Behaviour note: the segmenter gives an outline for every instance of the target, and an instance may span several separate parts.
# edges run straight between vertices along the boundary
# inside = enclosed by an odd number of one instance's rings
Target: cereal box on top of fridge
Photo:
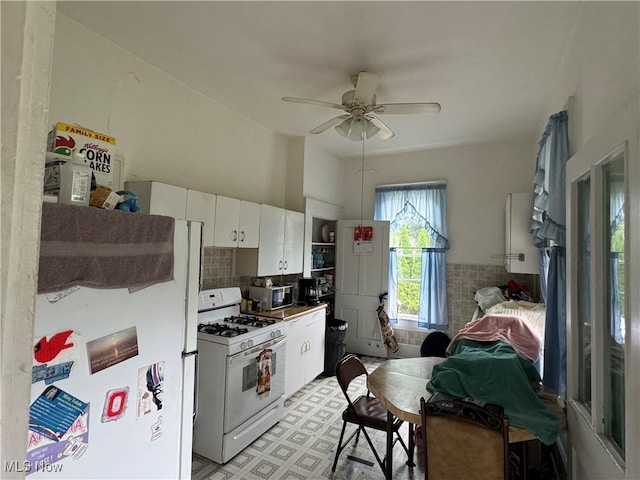
[[[58,154],[70,156],[74,154],[84,157],[86,163],[94,173],[97,184],[109,187],[113,187],[113,171],[112,160],[115,156],[115,138],[80,126],[57,122],[49,133],[47,149]]]

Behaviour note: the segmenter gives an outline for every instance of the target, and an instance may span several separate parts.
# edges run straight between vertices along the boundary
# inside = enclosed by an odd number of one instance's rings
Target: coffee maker
[[[304,277],[299,279],[299,287],[298,292],[299,298],[298,300],[307,304],[308,305],[319,305],[320,287],[320,278],[312,277]]]

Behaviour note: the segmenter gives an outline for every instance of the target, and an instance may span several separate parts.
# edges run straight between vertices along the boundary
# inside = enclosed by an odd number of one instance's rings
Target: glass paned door
[[[625,318],[624,310],[625,302],[625,260],[624,205],[625,192],[624,171],[624,153],[619,153],[603,166],[603,189],[605,205],[603,212],[607,218],[604,224],[606,235],[605,250],[608,254],[604,266],[606,277],[606,294],[605,301],[608,307],[606,316],[604,354],[607,377],[605,388],[605,424],[607,431],[615,445],[624,453],[625,445]]]
[[[577,323],[579,340],[578,341],[578,400],[590,411],[592,395],[591,388],[591,376],[592,372],[591,357],[592,352],[591,345],[591,293],[590,268],[591,260],[590,249],[590,190],[591,186],[590,177],[588,176],[577,183],[577,196],[578,200],[577,211],[578,216],[577,229],[578,242],[577,257]]]

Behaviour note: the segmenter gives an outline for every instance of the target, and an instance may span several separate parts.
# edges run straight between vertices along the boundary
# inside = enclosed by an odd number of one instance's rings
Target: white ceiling
[[[340,103],[342,93],[353,88],[349,77],[363,70],[379,74],[378,103],[409,102],[440,102],[443,111],[436,115],[389,115],[381,117],[397,135],[386,142],[374,137],[364,145],[369,155],[491,141],[538,140],[541,119],[554,112],[545,112],[544,100],[548,98],[581,7],[579,2],[431,2],[367,1],[309,2],[119,1],[109,2],[58,2],[58,10],[201,92],[271,130],[282,134],[313,137],[312,142],[338,157],[358,156],[363,144],[345,139],[331,129],[319,135],[308,135],[310,129],[343,112],[329,108],[282,102],[283,95]]]

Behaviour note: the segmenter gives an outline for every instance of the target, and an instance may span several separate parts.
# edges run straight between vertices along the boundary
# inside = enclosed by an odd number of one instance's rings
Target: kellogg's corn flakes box
[[[113,188],[113,171],[112,160],[115,156],[115,138],[110,136],[75,125],[57,122],[49,133],[47,149],[57,154],[71,156],[75,154],[82,156],[94,174],[97,184]]]

